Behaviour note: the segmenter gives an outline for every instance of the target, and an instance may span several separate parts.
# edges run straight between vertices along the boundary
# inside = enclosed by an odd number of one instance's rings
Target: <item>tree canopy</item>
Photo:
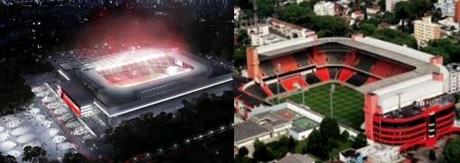
[[[352,142],[352,147],[356,149],[363,147],[367,145],[367,138],[361,131]]]
[[[30,103],[34,96],[29,86],[25,84],[25,81],[15,68],[15,66],[12,66],[11,63],[0,63],[0,75],[1,73],[0,82],[0,115],[13,114],[23,110],[22,107]]]
[[[444,60],[445,63],[456,62],[460,62],[460,44],[458,40],[450,39],[451,38],[446,38],[444,39],[433,40],[429,42],[428,41],[428,46],[422,48],[421,50],[430,54],[443,56]]]
[[[295,153],[296,151],[295,149],[299,142],[294,139],[295,138],[284,136],[282,136],[279,140],[271,142],[267,144],[257,140],[254,144],[255,150],[253,154],[254,160],[255,161],[267,162],[276,159],[280,159],[284,157],[288,153]]]
[[[287,5],[280,8],[277,13],[278,13],[279,19],[292,23],[302,26],[315,31],[319,37],[342,36],[346,36],[350,34],[350,30],[347,22],[344,18],[340,17],[330,16],[318,16],[313,13],[312,8],[314,3],[310,2],[305,2],[307,3],[293,4]]]
[[[344,139],[340,132],[337,120],[333,118],[327,117],[325,117],[320,124],[319,130],[314,129],[308,138],[306,152],[311,153],[319,158],[323,159],[321,160],[326,160],[332,157],[332,150],[340,146],[340,141]],[[346,141],[342,141],[343,142],[348,142],[348,140],[344,140]]]
[[[447,142],[444,148],[443,154],[445,159],[447,163],[456,163],[460,162],[460,138],[457,137]]]
[[[226,92],[220,97],[213,95],[205,94],[188,102],[185,102],[185,107],[176,115],[163,113],[155,116],[148,114],[144,115],[139,118],[125,122],[113,129],[107,131],[107,142],[114,146],[116,160],[123,160],[133,156],[148,152],[155,152],[159,149],[168,147],[174,143],[182,142],[186,139],[190,139],[196,136],[218,128],[223,125],[227,125],[233,123],[233,117],[227,115],[233,114],[233,94]]]
[[[23,150],[23,156],[22,160],[24,161],[37,162],[46,162],[47,160],[47,153],[45,150],[38,146],[30,147],[32,146],[25,146]]]
[[[63,158],[63,163],[85,163],[89,161],[81,154],[79,153],[66,153]]]
[[[263,17],[268,17],[272,16],[275,12],[275,6],[277,1],[273,0],[250,0],[253,2],[255,1],[257,4],[257,12],[258,16]]]

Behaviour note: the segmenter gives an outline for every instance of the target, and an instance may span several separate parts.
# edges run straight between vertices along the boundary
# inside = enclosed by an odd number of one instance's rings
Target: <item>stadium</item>
[[[449,93],[449,72],[442,64],[444,59],[439,56],[434,56],[403,46],[360,35],[355,35],[350,38],[339,37],[319,38],[311,40],[301,38],[247,49],[247,76],[250,80],[239,87],[240,94],[235,99],[235,110],[245,118],[249,118],[252,109],[265,105],[273,105],[287,100],[302,105],[307,105],[312,110],[326,116],[333,116],[342,124],[357,130],[364,130],[370,142],[396,146],[400,146],[400,151],[405,151],[421,146],[434,147],[439,139],[454,132],[459,132],[459,128],[454,126],[455,114],[454,109],[455,97]]]
[[[95,57],[87,57],[78,59],[78,61],[60,64],[57,71],[63,80],[55,86],[58,94],[74,113],[78,117],[84,120],[88,117],[97,117],[109,126],[118,125],[121,121],[131,119],[147,112],[157,114],[163,112],[173,112],[182,107],[182,101],[199,95],[205,92],[218,94],[231,89],[232,76],[230,71],[210,61],[188,53],[174,49],[141,49],[129,50],[123,52]]]

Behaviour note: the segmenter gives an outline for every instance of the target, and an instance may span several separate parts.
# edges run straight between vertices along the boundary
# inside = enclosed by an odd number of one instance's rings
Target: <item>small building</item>
[[[310,38],[314,39],[318,37],[315,32],[306,28],[274,18],[270,18],[265,22],[254,25],[247,28],[247,32],[250,38],[251,42],[251,46],[258,46],[267,45],[275,43],[282,42],[287,40],[299,38],[301,37],[306,38]]]
[[[448,71],[449,71],[449,86],[448,84],[449,89],[449,93],[458,93],[460,90],[459,86],[460,82],[460,63],[451,63],[446,66]]]
[[[292,127],[290,130],[290,134],[294,139],[298,140],[302,140],[307,138],[313,130],[319,126],[319,123],[312,120],[306,117],[301,117],[294,120],[293,119]]]
[[[339,159],[341,162],[348,163],[361,163],[365,162],[378,163],[391,163],[402,162],[405,158],[401,156],[399,151],[399,147],[383,145],[381,144],[372,144],[367,146],[366,146],[356,150],[354,149],[347,149],[339,153]]]
[[[455,1],[453,0],[438,0],[438,2],[434,4],[435,8],[441,10],[442,16],[451,17],[453,17],[455,14]]]
[[[454,21],[458,23],[460,23],[460,1],[458,0],[457,0],[455,6],[455,10]]]
[[[393,9],[395,8],[396,3],[403,1],[406,1],[404,0],[386,0],[385,3],[386,11],[390,12],[394,10]]]
[[[331,16],[335,16],[335,3],[333,2],[320,1],[315,4],[313,8],[315,14],[320,16],[324,16],[328,15]]]
[[[237,6],[235,6],[234,9],[234,21],[238,21],[241,15],[241,8]]]
[[[441,25],[434,23],[431,21],[431,17],[425,17],[421,19],[423,20],[415,20],[414,23],[414,35],[417,41],[418,45],[423,46],[425,46],[430,40],[439,39],[440,39],[442,35],[441,32]]]

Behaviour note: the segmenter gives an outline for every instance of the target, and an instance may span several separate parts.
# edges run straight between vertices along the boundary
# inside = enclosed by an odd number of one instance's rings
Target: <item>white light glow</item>
[[[145,49],[147,50],[136,50],[122,53],[118,54],[115,56],[108,57],[92,63],[93,68],[94,66],[96,71],[100,71],[104,70],[111,69],[131,64],[150,60],[166,56],[165,52],[157,50]]]

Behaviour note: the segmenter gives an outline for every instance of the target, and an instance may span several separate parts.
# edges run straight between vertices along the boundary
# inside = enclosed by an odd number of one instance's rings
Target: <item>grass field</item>
[[[339,123],[341,123],[356,129],[359,129],[361,124],[364,122],[363,105],[364,99],[363,95],[359,92],[352,89],[346,86],[342,86],[339,84],[335,84],[335,90],[333,94],[333,117],[337,119]],[[313,110],[326,116],[331,116],[330,101],[330,96],[331,84],[324,85],[312,88],[305,92],[305,103]],[[290,100],[300,104],[303,102],[302,93],[296,93],[286,98]]]

